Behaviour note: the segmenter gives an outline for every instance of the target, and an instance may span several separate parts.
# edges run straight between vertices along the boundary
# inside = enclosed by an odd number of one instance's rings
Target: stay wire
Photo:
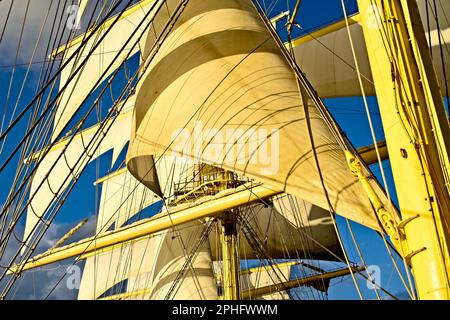
[[[48,87],[59,75],[82,49],[93,36],[96,35],[98,30],[108,18],[108,14],[99,25],[94,27],[94,29],[88,33],[86,33],[80,45],[60,67],[57,71],[38,93],[13,121],[9,127],[0,135],[0,141],[2,141],[6,136],[17,124],[20,120],[37,100],[43,95]],[[68,85],[88,60],[89,56],[101,43],[115,24],[119,21],[124,11],[121,11],[114,19],[111,24],[105,32],[100,38],[98,42],[94,44],[89,53],[87,58],[83,60],[82,64],[80,65],[68,79],[64,86],[63,86],[47,108],[44,109],[42,114],[38,119],[39,122],[57,100]],[[0,172],[4,169],[11,159],[11,155],[0,167]],[[110,14],[117,8],[120,3],[119,1],[109,13]],[[20,142],[12,153],[16,152],[23,142]],[[29,131],[24,137],[24,139],[30,135]],[[128,5],[133,1],[134,0],[129,0]],[[57,138],[61,137],[60,133]],[[34,129],[35,125],[31,128]]]
[[[45,157],[51,149],[53,145],[57,143],[58,139],[54,139],[54,140],[45,150],[40,156],[40,161],[45,158]],[[122,51],[131,39],[131,36],[110,64],[108,68],[103,73],[106,74]],[[70,122],[76,115],[80,109],[78,109],[72,116],[64,127],[63,130],[65,130],[69,126]],[[30,177],[36,171],[38,166],[36,166],[32,171],[28,177]],[[98,79],[96,83],[93,87],[95,87],[99,85],[102,79]],[[81,104],[82,105],[90,96],[86,96]],[[108,86],[114,78],[114,76],[108,80]],[[98,97],[92,106],[94,106],[99,102]],[[69,144],[71,140],[72,141],[75,136],[76,135],[72,135],[69,140]],[[4,205],[4,208],[7,208],[10,204],[9,202]],[[77,132],[81,130],[81,126],[78,125]],[[87,117],[86,116],[80,124],[85,122]],[[119,70],[118,68],[114,74],[115,76],[118,72]],[[91,107],[88,113],[92,112],[93,108]],[[4,214],[5,210],[1,211],[0,215]],[[134,29],[133,35],[138,30]],[[62,135],[62,132],[61,132],[58,137]],[[19,190],[23,187],[23,183]],[[100,40],[97,45],[102,41]],[[51,167],[53,168],[56,163]],[[126,61],[124,60],[122,64]],[[128,55],[129,57],[130,51]],[[102,92],[104,93],[104,89]]]
[[[125,91],[126,93],[127,88],[131,85],[131,81],[127,86],[127,87],[121,95],[122,97]],[[71,140],[72,141],[75,136],[75,135],[71,137],[69,143],[68,143],[69,145]],[[87,116],[86,116],[82,119],[82,123],[83,122],[86,120]],[[57,158],[59,159],[65,153],[63,153]],[[40,188],[44,182],[43,180],[39,186]],[[112,108],[109,114],[111,114],[112,113],[114,108]],[[104,90],[101,92],[103,92],[106,90],[107,86],[106,86]],[[99,130],[100,132],[102,129],[102,127],[100,127]],[[79,126],[77,130],[80,130],[80,126]],[[78,165],[76,164],[75,164],[74,168]],[[143,19],[142,22],[143,23],[145,19]],[[116,72],[117,74],[118,70],[116,70]],[[105,135],[103,135],[103,137],[104,139]],[[92,142],[94,140],[91,140],[91,144]],[[22,214],[23,212],[25,210],[22,210]],[[91,110],[93,109],[91,106]],[[111,123],[110,128],[112,124],[113,123]],[[54,167],[53,165],[51,169]],[[151,11],[150,9],[149,14]],[[136,28],[135,32],[137,30]],[[124,105],[123,103],[122,107]],[[142,34],[144,33],[143,31]],[[125,44],[126,45],[128,42]],[[95,103],[94,106],[95,108]],[[77,163],[79,162],[78,160]],[[130,38],[131,40],[131,37]],[[67,149],[67,146],[66,147]]]

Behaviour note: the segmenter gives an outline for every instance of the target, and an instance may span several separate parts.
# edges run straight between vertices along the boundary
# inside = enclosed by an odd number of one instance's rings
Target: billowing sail
[[[112,20],[110,20],[102,26],[96,34],[90,38],[88,42],[82,47],[81,52],[77,54],[76,59],[72,59],[66,67],[62,70],[60,80],[60,89],[64,86],[72,75],[75,74],[73,79],[68,84],[58,102],[58,106],[55,118],[53,136],[54,140],[60,134],[63,128],[78,109],[83,101],[95,88],[95,83],[100,80],[104,80],[117,69],[128,56],[130,57],[139,50],[139,45],[133,46],[138,39],[146,24],[144,21],[143,28],[137,31],[128,43],[124,50],[120,52],[119,58],[115,58],[120,50],[127,42],[136,29],[138,24],[142,21],[154,1],[152,0],[137,5],[129,9],[124,13],[119,21],[111,27],[111,29],[98,47],[89,55],[90,51],[98,42],[101,36],[110,28]],[[84,36],[82,35],[66,45],[68,46],[64,53],[63,63],[75,52],[79,49],[82,40]],[[78,73],[74,73],[86,58],[87,61]],[[101,77],[111,63],[112,65],[103,77]]]
[[[305,95],[301,95],[296,78],[280,50],[250,2],[237,0],[215,1],[206,1],[191,0],[151,63],[142,82],[138,84],[132,136],[127,156],[127,162],[131,172],[139,179],[145,180],[145,175],[133,169],[144,165],[153,155],[178,155],[218,166],[270,185],[328,210],[331,206],[336,212],[373,229],[380,230],[373,208],[359,182],[349,170],[335,131]],[[149,57],[155,37],[151,31],[147,37],[143,54],[144,60]],[[372,185],[383,201],[387,201],[382,189],[372,180]],[[319,174],[315,161],[315,154],[310,145],[313,140],[323,180]],[[162,24],[168,19],[164,16],[155,18],[155,24]],[[172,13],[177,2],[168,0],[168,8]]]
[[[216,299],[218,295],[217,287],[211,266],[212,264],[209,242],[204,239],[197,248],[197,244],[201,239],[203,225],[196,223],[167,231],[130,243],[124,243],[108,251],[99,253],[87,258],[79,293],[78,299],[93,299],[117,296],[121,293],[125,293],[124,298],[133,299],[141,299],[145,297],[152,299],[163,299],[167,297],[171,299]],[[191,262],[186,265],[187,258]]]
[[[151,190],[156,194],[168,201],[170,197],[174,194],[175,182],[179,183],[183,182],[187,182],[188,177],[191,177],[192,173],[189,169],[192,167],[185,160],[175,156],[165,155],[164,156],[154,157],[148,157],[143,161],[139,163],[139,166],[134,166],[134,163],[130,163],[128,169],[132,172],[134,172],[136,176],[140,177],[139,181],[146,185]]]
[[[355,63],[345,21],[340,21],[293,40],[293,46],[296,62],[309,79],[320,96],[324,98],[331,97],[359,96],[362,94],[356,71]],[[446,87],[444,75],[444,69],[447,73],[450,69],[450,25],[445,13],[450,11],[450,2],[441,0],[437,4],[437,16],[439,23],[439,31],[436,22],[434,6],[426,1],[417,1],[429,45],[433,53],[433,61],[443,95]],[[376,95],[372,80],[372,76],[363,31],[359,21],[359,14],[349,17],[349,26],[357,60],[363,81],[365,95]],[[444,48],[444,67],[443,65],[439,49],[440,43]],[[447,77],[447,87],[450,87],[450,77]],[[426,7],[428,3],[428,16]]]
[[[103,128],[111,127],[108,132],[101,129],[100,125],[96,125],[77,134],[71,143],[67,144],[70,138],[62,141],[55,145],[39,163],[31,184],[30,195],[33,197],[27,209],[27,215],[25,229],[23,239],[29,241],[33,232],[34,227],[39,224],[39,219],[45,215],[47,208],[51,206],[54,201],[56,196],[60,195],[67,187],[74,177],[77,177],[82,172],[89,162],[108,151],[113,149],[113,163],[120,153],[123,147],[129,139],[129,130],[131,130],[131,109],[134,102],[131,98],[123,108],[123,113],[119,115],[112,125],[108,121]],[[90,160],[87,155],[92,155]],[[99,145],[101,137],[103,139]]]

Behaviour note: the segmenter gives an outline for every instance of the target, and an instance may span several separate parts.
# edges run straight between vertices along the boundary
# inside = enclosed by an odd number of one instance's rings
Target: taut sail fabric
[[[422,21],[424,25],[425,34],[431,48],[433,61],[442,93],[444,96],[446,93],[446,84],[449,91],[450,89],[450,22],[448,14],[450,11],[450,1],[438,1],[434,2],[430,1],[417,1]],[[443,58],[444,62],[443,64],[439,46],[443,45]],[[447,75],[447,83],[445,83],[444,71]],[[437,13],[434,7],[434,3],[436,3]],[[428,18],[427,13],[426,6],[428,6]],[[437,22],[437,20],[439,23],[439,27]],[[428,23],[430,27],[428,29]]]
[[[146,5],[137,4],[138,8],[132,8],[128,9],[129,14],[124,13],[122,17],[111,29],[98,47],[93,52],[89,57],[86,63],[70,82],[59,99],[54,123],[53,140],[59,135],[64,127],[80,106],[83,101],[95,87],[95,83],[99,80],[103,81],[119,67],[129,54],[130,57],[139,51],[139,45],[133,46],[138,39],[143,30],[138,30],[125,48],[120,54],[118,58],[114,59],[119,51],[128,40],[151,7],[153,1],[146,1]],[[76,58],[71,60],[67,66],[62,70],[60,78],[60,88],[62,88],[86,58],[91,50],[98,42],[100,38],[109,28],[113,18],[103,25],[96,34],[85,44]],[[70,42],[64,53],[63,63],[75,52],[79,49],[81,43],[80,39],[75,39],[72,46]],[[113,62],[112,66],[105,75],[102,77],[107,68]],[[144,22],[143,27],[147,24]]]
[[[350,42],[348,35],[347,29],[344,24],[340,29],[325,35],[315,38],[308,35],[294,40],[293,43],[293,49],[296,61],[299,66],[311,82],[320,97],[324,98],[333,97],[361,96],[361,90],[357,75]],[[357,22],[349,27],[352,34],[352,40],[356,43],[355,47],[355,51],[362,76],[364,89],[366,95],[375,95],[375,90],[372,81],[372,75],[368,59],[362,28]]]
[[[362,94],[356,71],[354,58],[352,52],[346,24],[341,21],[334,24],[339,27],[335,31],[316,37],[305,35],[293,40],[294,52],[296,62],[309,79],[320,96],[324,98],[331,97],[360,96]],[[423,1],[417,1],[428,42],[433,54],[433,61],[443,95],[446,85],[444,72],[450,73],[450,29],[449,20],[445,13],[450,12],[450,1],[437,1],[437,14],[440,30],[438,30],[433,2]],[[359,19],[357,14],[349,18],[351,34],[357,60],[363,80],[364,91],[366,95],[375,95],[375,91],[364,37],[362,27],[359,22],[351,23]],[[441,43],[444,48],[444,65],[442,62],[439,47]],[[447,87],[450,87],[450,77],[447,75]],[[428,18],[426,8],[428,4]]]
[[[102,183],[101,197],[97,221],[97,233],[107,231],[113,224],[115,229],[124,225],[131,218],[142,210],[162,200],[154,194],[132,176],[127,169],[123,169],[118,174],[114,174]]]
[[[144,160],[138,163],[132,162],[128,162],[128,168],[135,176],[141,178],[138,180],[145,185],[153,192],[166,200],[167,203],[173,199],[175,188],[175,182],[180,183],[192,178],[192,172],[189,171],[190,167],[189,162],[176,156],[164,155],[165,156],[152,157],[148,157]]]
[[[359,182],[348,169],[344,154],[335,136],[334,130],[326,122],[317,108],[302,99],[295,76],[277,45],[250,2],[237,0],[209,1],[191,0],[153,60],[138,87],[130,147],[127,154],[127,162],[131,172],[140,180],[145,181],[146,176],[134,169],[144,165],[153,155],[178,155],[221,167],[275,187],[328,210],[329,206],[316,165],[310,137],[313,141],[331,205],[337,213],[376,230],[380,230],[379,224],[368,199]],[[154,32],[147,35],[143,57],[147,58],[155,40]],[[372,185],[383,201],[387,202],[386,196],[376,182],[372,180]],[[156,30],[167,20],[167,16],[156,16]],[[310,136],[304,109],[308,111],[312,135]],[[172,12],[178,1],[168,1],[168,8]]]
[[[450,21],[448,18],[448,12],[450,12],[450,2],[446,1],[437,1],[436,4],[437,13],[434,7],[434,3],[425,1],[417,1],[422,20],[427,38],[428,36],[428,32],[431,39],[431,46],[435,47],[439,45],[439,38],[441,38],[441,43],[446,45],[450,45]],[[428,18],[427,15],[427,10],[426,6],[428,6]],[[429,23],[430,27],[428,30],[428,24]]]
[[[133,288],[130,284],[122,282],[130,278],[143,277],[147,279],[145,285],[150,287],[151,283],[150,273],[152,272],[155,260],[154,248],[161,242],[161,236],[155,235],[154,237],[146,238],[129,243],[125,243],[115,247],[111,250],[104,252],[98,253],[87,258],[85,265],[78,295],[78,299],[83,300],[90,300],[97,299],[106,293],[110,289],[108,296],[133,290]],[[121,285],[115,290],[111,290],[114,286],[121,283]],[[141,289],[135,285],[136,289]]]
[[[115,289],[129,292],[136,289],[148,289],[151,284],[150,274],[153,269],[155,257],[153,248],[158,246],[161,240],[161,235],[155,235],[129,243],[125,243],[100,253],[87,257],[81,282],[78,298],[82,300],[99,298],[114,286],[126,280],[127,283],[122,283],[120,288]],[[103,179],[101,197],[97,220],[96,234],[100,234],[110,229],[117,229],[124,225],[131,218],[142,210],[161,200],[138,181],[126,169]],[[129,283],[127,279],[147,279],[143,288],[135,281]],[[117,293],[113,291],[109,295]]]
[[[31,184],[30,195],[35,195],[28,206],[25,228],[23,239],[30,241],[33,230],[39,223],[39,219],[45,215],[47,208],[54,202],[55,196],[61,194],[67,187],[74,177],[77,177],[91,161],[108,151],[113,149],[113,163],[120,153],[124,144],[129,140],[129,131],[131,128],[132,113],[128,104],[124,108],[124,112],[119,115],[107,133],[103,130],[99,133],[100,126],[97,125],[79,133],[66,148],[64,140],[59,143],[55,148],[51,149],[43,159],[39,163]],[[132,105],[135,102],[131,99],[128,103]],[[87,154],[92,155],[92,158],[88,159]],[[102,143],[99,143],[101,137],[103,137]],[[103,128],[110,127],[110,123]],[[95,146],[99,146],[94,153]],[[62,153],[64,154],[57,160]],[[49,170],[55,165],[53,169]],[[89,146],[88,150],[85,149]],[[81,161],[78,160],[82,157]]]

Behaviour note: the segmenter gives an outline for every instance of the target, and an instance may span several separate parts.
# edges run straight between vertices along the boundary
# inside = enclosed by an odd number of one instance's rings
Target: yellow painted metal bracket
[[[368,179],[363,172],[361,163],[348,149],[345,153],[348,164],[350,169],[353,173],[358,178],[370,201],[374,208],[383,227],[385,231],[395,243],[397,248],[398,248],[401,237],[396,226],[395,221],[391,213],[385,208],[383,203],[374,190],[370,184]]]

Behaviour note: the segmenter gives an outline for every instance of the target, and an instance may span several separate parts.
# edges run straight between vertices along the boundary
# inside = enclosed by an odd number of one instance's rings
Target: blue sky
[[[92,232],[101,187],[92,185],[92,176],[104,176],[110,168],[111,154],[105,154],[102,158],[90,165],[82,176],[48,233],[41,249],[42,251],[46,243],[50,243],[85,217],[90,217],[90,223],[79,233],[78,237]],[[382,271],[380,284],[392,293],[405,299],[405,290],[394,270],[382,239],[374,232],[352,222],[351,224],[367,265],[378,265]],[[356,147],[370,145],[372,142],[362,97],[326,99],[325,103],[339,124]],[[11,77],[14,74],[11,90],[10,104],[16,101],[21,85],[24,80],[26,68],[21,66],[12,69],[11,64],[22,62],[25,58],[16,61],[13,53],[18,47],[6,37],[0,44],[0,108],[5,111],[7,91]],[[343,17],[341,0],[303,0],[297,19],[302,28],[308,31]],[[56,271],[44,271],[30,272],[19,281],[21,290],[17,291],[16,298],[28,298],[33,297],[42,299],[57,280],[59,275],[64,272],[65,267],[52,266]],[[329,299],[359,299],[350,276],[339,280],[332,281],[328,295]],[[18,105],[19,109],[24,107],[33,96],[40,64],[36,64],[29,75],[23,96]],[[344,219],[338,217],[337,219],[342,238],[346,247],[351,261],[360,262]],[[369,97],[368,101],[372,114],[378,140],[384,140],[383,131],[375,97]],[[375,292],[367,287],[365,279],[358,277],[358,283],[366,299],[376,299]],[[76,292],[64,290],[64,286],[60,286],[50,298],[76,298]],[[19,134],[12,134],[0,156],[2,162],[19,138]],[[11,181],[15,167],[11,166],[0,174],[0,182]],[[272,10],[272,16],[286,10],[286,0],[279,0]],[[394,190],[389,163],[384,162],[390,191]],[[357,11],[356,0],[346,0],[348,14]],[[4,202],[8,188],[0,188],[0,203]],[[375,164],[371,169],[380,179],[380,168]],[[25,123],[21,123],[16,132],[23,132]],[[0,13],[9,2],[5,1],[0,6]],[[129,62],[131,68],[137,64],[136,59]],[[118,82],[125,80],[123,72],[118,78]],[[11,115],[11,106],[8,107],[7,120]],[[301,32],[294,28],[294,36],[298,36]],[[291,9],[296,1],[289,1]],[[283,21],[277,27],[282,29]],[[267,5],[272,0],[265,0]],[[395,203],[396,195],[392,194]],[[279,32],[284,38],[284,32]],[[95,99],[95,93],[90,102]],[[89,123],[95,122],[94,118]]]

